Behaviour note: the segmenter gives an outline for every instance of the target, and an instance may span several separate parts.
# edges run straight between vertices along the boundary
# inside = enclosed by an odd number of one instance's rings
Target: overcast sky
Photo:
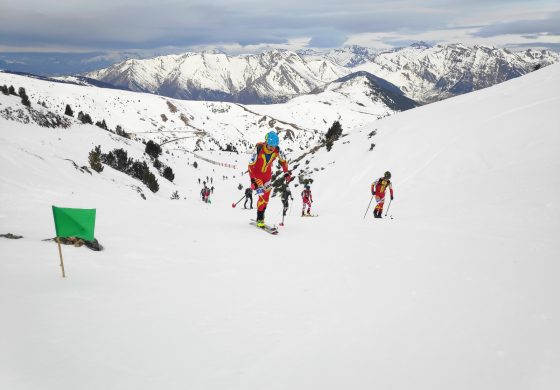
[[[387,48],[406,45],[421,40],[431,43],[460,42],[467,44],[483,44],[514,47],[547,47],[560,50],[560,0],[421,0],[275,0],[161,0],[157,1],[139,0],[0,0],[0,51],[53,52],[86,52],[90,51],[114,53],[130,52],[163,54],[217,48],[232,54],[255,52],[272,47],[292,49],[311,48],[327,49],[353,44],[376,48]]]

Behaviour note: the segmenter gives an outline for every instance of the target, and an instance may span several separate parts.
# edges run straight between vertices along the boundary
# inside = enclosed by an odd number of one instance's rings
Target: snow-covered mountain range
[[[267,103],[284,101],[295,96],[310,92],[317,87],[340,77],[348,73],[344,67],[337,65],[326,59],[306,59],[293,52],[281,50],[275,50],[256,55],[231,56],[221,53],[210,52],[163,56],[144,60],[131,59],[114,65],[108,68],[86,74],[89,77],[136,91],[148,92],[181,99],[202,100],[218,100],[245,103]]]
[[[68,77],[52,79],[0,72],[0,85],[24,87],[33,104],[30,110],[14,109],[5,106],[0,108],[0,116],[26,122],[37,120],[44,123],[46,117],[64,116],[67,104],[75,113],[74,117],[81,111],[90,115],[93,122],[104,122],[110,131],[119,126],[133,138],[145,141],[152,140],[160,144],[166,143],[179,150],[198,151],[224,150],[231,147],[240,152],[249,152],[254,144],[261,140],[263,129],[276,129],[283,140],[283,147],[286,152],[302,151],[315,145],[335,120],[340,121],[346,131],[357,125],[415,107],[417,103],[405,97],[397,87],[366,72],[359,72],[345,76],[322,88],[314,90],[312,94],[303,95],[283,104],[245,106],[234,103],[223,102],[179,100],[151,94],[97,87],[88,79]],[[66,117],[71,122],[77,122],[75,118]]]
[[[484,88],[527,73],[539,66],[545,66],[558,61],[558,54],[547,50],[516,52],[492,47],[478,46],[469,47],[459,44],[431,46],[420,43],[403,48],[380,52],[371,49],[355,46],[323,53],[311,50],[295,52],[280,50],[269,51],[256,55],[230,56],[219,52],[191,53],[158,57],[143,60],[131,59],[98,71],[87,73],[88,77],[130,90],[148,92],[176,98],[195,100],[218,100],[255,104],[282,102],[325,86],[343,76],[360,71],[366,71],[397,85],[409,98],[422,102],[429,102]]]
[[[539,67],[546,66],[558,61],[559,55],[548,50],[515,52],[505,49],[483,46],[474,46],[470,47],[460,44],[430,46],[423,44],[416,44],[406,48],[378,53],[357,59],[355,69],[367,71],[387,80],[400,87],[403,92],[409,97],[420,102],[430,102],[485,88],[528,73]]]

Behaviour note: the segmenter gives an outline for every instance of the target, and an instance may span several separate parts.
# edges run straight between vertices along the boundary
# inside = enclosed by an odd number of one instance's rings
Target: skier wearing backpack
[[[289,199],[293,200],[292,194],[288,186],[286,184],[285,188],[284,188],[281,196],[283,205],[283,216],[285,217],[289,207]]]
[[[251,188],[256,191],[257,195],[259,196],[257,204],[257,226],[261,228],[265,228],[264,218],[271,191],[272,164],[277,159],[284,173],[285,182],[291,181],[291,176],[289,171],[287,162],[283,153],[278,146],[279,142],[278,134],[274,131],[269,131],[265,137],[265,142],[257,143],[255,151],[248,166],[249,175],[251,182]]]
[[[390,199],[393,200],[394,199],[394,195],[391,180],[390,182],[391,174],[388,170],[384,175],[384,176],[373,182],[371,186],[371,190],[372,194],[375,198],[377,204],[374,210],[373,214],[375,218],[382,218],[382,214],[384,205],[386,188],[389,188],[390,192]]]
[[[308,215],[309,216],[310,215],[311,205],[313,201],[311,192],[310,187],[309,185],[305,185],[305,187],[301,194],[302,200],[303,201],[302,216]],[[305,209],[307,205],[307,213],[305,213]]]

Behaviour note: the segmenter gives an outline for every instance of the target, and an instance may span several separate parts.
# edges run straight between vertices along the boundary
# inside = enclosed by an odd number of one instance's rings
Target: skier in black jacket
[[[250,209],[253,209],[253,205],[252,207],[253,202],[252,191],[250,187],[247,187],[245,191],[245,197],[244,208],[247,209],[247,202],[249,199],[250,203]]]
[[[283,216],[286,216],[287,211],[289,207],[289,199],[293,200],[292,194],[288,186],[286,186],[283,191],[282,194],[283,212]]]

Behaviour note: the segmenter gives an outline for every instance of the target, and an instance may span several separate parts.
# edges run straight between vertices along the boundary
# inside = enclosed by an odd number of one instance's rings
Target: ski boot
[[[264,211],[257,211],[257,216],[256,223],[257,227],[261,228],[265,228],[264,217]]]

